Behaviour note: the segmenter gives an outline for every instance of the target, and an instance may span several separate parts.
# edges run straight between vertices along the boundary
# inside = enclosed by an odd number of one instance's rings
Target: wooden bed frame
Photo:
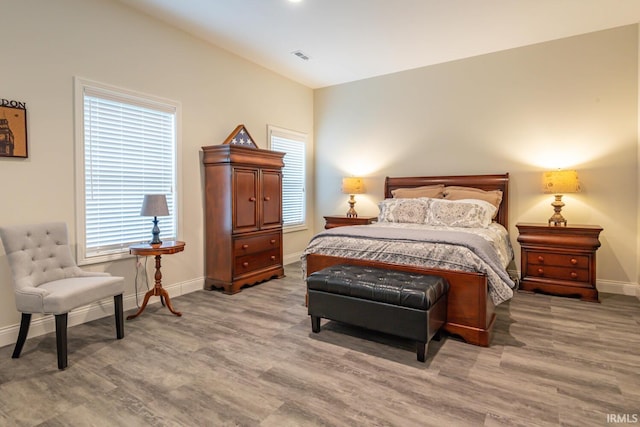
[[[390,269],[439,275],[449,280],[450,288],[448,295],[447,321],[444,328],[449,333],[460,337],[469,343],[481,346],[489,346],[495,319],[495,307],[488,294],[488,284],[486,275],[479,273],[475,273],[427,268],[348,258],[343,258],[323,255],[311,254],[307,256],[307,275],[329,266],[341,263],[345,264],[362,265]],[[445,176],[427,177],[386,177],[385,182],[385,198],[392,198],[391,191],[398,188],[407,188],[438,184],[479,188],[485,190],[501,190],[503,194],[502,201],[495,220],[508,229],[508,195],[509,173],[492,175]]]

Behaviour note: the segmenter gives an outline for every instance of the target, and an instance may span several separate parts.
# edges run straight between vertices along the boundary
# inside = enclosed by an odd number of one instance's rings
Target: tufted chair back
[[[0,230],[0,235],[12,268],[14,284],[17,291],[38,286],[44,283],[71,277],[78,275],[78,268],[75,263],[68,243],[67,230],[66,224],[61,222],[18,226]]]

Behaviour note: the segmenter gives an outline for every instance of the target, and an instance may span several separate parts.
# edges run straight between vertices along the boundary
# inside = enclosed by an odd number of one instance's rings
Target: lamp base
[[[158,221],[157,217],[154,217],[153,223],[154,225],[152,231],[152,240],[148,242],[150,246],[151,246],[155,248],[162,246],[162,242],[159,237],[160,231],[159,227],[158,226]]]
[[[567,226],[567,222],[565,218],[561,214],[561,208],[566,205],[561,200],[562,196],[561,194],[557,194],[553,203],[550,204],[554,207],[554,214],[549,218],[548,223],[549,226]]]
[[[353,194],[351,194],[348,203],[350,207],[351,208],[347,211],[346,216],[349,218],[356,218],[358,215],[354,208],[354,206],[356,202]]]

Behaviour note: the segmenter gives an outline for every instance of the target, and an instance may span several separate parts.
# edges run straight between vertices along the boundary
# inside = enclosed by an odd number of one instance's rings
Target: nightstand
[[[364,225],[371,224],[377,220],[377,216],[361,216],[357,217],[337,216],[324,216],[325,222],[325,229],[327,229],[344,226],[357,225]]]
[[[583,301],[599,302],[596,286],[596,251],[600,247],[599,234],[603,230],[600,226],[592,225],[551,226],[545,224],[517,223],[519,234],[517,240],[521,246],[521,275],[520,290],[545,293],[561,296],[579,297]]]

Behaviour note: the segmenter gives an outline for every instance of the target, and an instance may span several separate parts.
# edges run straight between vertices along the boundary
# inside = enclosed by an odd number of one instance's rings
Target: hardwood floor
[[[233,296],[217,291],[199,291],[173,299],[173,305],[184,314],[178,318],[158,304],[149,305],[141,317],[125,323],[125,339],[116,342],[112,317],[69,328],[69,367],[64,371],[57,370],[54,334],[28,339],[20,359],[11,359],[12,346],[0,348],[0,425],[23,426],[321,426],[468,426],[529,425],[603,426],[609,421],[640,419],[640,302],[636,298],[601,293],[601,304],[550,296],[519,293],[511,301],[500,306],[491,348],[474,347],[450,337],[430,344],[426,363],[417,362],[412,342],[324,320],[321,333],[313,335],[304,304],[305,289],[298,263],[286,267],[287,277],[248,288]]]

